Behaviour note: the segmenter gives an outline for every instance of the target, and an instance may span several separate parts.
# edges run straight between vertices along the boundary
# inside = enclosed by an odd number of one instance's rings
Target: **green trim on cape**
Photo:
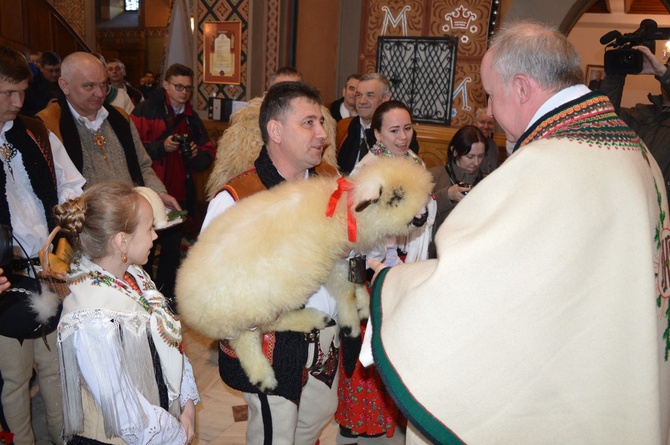
[[[414,426],[431,442],[447,445],[461,445],[465,444],[454,432],[436,418],[414,397],[397,372],[386,353],[380,334],[382,322],[381,296],[384,279],[390,268],[386,267],[382,270],[374,281],[371,296],[372,338],[371,342],[374,362],[385,385],[395,402],[409,421]]]

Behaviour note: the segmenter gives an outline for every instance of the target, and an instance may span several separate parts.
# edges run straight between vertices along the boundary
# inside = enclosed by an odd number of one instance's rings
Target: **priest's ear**
[[[514,91],[518,98],[520,104],[524,104],[530,100],[533,93],[537,91],[538,86],[536,81],[532,78],[528,76],[521,74],[517,74],[512,81],[512,87]]]

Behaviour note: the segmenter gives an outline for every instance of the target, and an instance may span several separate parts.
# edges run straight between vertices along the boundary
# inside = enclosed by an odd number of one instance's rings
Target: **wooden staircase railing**
[[[6,45],[21,51],[54,51],[62,57],[76,51],[90,51],[89,47],[77,32],[72,28],[58,11],[45,0],[0,0],[0,44]]]

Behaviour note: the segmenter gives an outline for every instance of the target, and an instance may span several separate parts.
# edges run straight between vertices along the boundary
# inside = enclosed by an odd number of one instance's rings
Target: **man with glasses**
[[[61,59],[59,55],[54,52],[49,51],[42,54],[37,64],[39,70],[32,80],[26,93],[24,103],[20,113],[29,116],[33,116],[52,102],[56,101],[59,93],[59,89],[57,81],[61,74]]]
[[[189,67],[179,64],[173,64],[167,69],[161,89],[136,106],[130,117],[139,131],[142,143],[153,160],[153,169],[166,186],[169,193],[177,199],[181,206],[189,211],[189,215],[194,216],[196,208],[196,194],[193,173],[206,170],[210,165],[215,156],[216,150],[200,118],[194,111],[190,102],[193,91],[193,71]],[[176,270],[180,261],[180,248],[183,231],[182,225],[176,225],[160,232],[155,245],[161,244],[160,256],[154,280],[169,301],[174,301],[174,289]],[[154,254],[153,250],[148,263],[153,262]]]
[[[151,160],[143,146],[136,128],[124,111],[105,103],[108,87],[107,73],[101,61],[91,54],[83,52],[75,52],[66,57],[62,64],[62,76],[57,80],[64,94],[64,98],[48,106],[37,115],[54,134],[61,140],[74,164],[87,181],[87,187],[103,181],[112,180],[121,180],[139,186],[143,185],[157,192],[166,206],[173,209],[181,210],[177,200],[167,193],[166,189],[151,167]]]

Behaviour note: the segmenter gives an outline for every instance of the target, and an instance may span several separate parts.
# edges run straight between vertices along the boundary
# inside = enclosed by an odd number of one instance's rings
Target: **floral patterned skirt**
[[[387,391],[374,365],[366,368],[358,361],[351,377],[347,379],[341,359],[340,366],[338,394],[338,407],[334,418],[342,428],[352,435],[361,436],[377,436],[383,434],[390,438],[394,435],[396,426],[399,422],[403,425],[407,424],[405,420]],[[366,322],[361,325],[363,335],[365,335]]]

